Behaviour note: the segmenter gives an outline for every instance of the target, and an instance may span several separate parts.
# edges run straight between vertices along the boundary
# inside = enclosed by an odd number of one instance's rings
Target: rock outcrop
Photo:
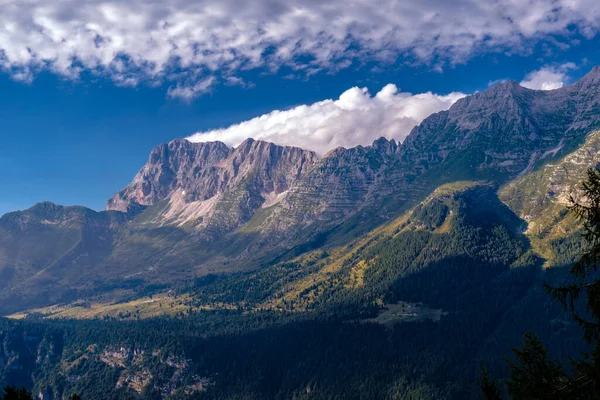
[[[149,161],[136,176],[132,183],[108,201],[107,209],[124,211],[141,206],[150,206],[166,202],[162,212],[153,222],[183,225],[189,223],[222,228],[233,228],[250,219],[257,208],[276,204],[282,197],[317,161],[316,155],[312,152],[293,147],[278,146],[272,143],[248,139],[234,149],[229,148],[222,142],[194,143],[181,139],[157,147],[152,151]]]

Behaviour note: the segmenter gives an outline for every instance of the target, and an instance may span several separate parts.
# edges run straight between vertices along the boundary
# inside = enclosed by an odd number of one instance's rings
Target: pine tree
[[[510,372],[510,379],[506,382],[507,389],[513,399],[559,399],[563,398],[561,392],[567,383],[567,376],[562,367],[558,362],[550,360],[548,356],[548,352],[541,341],[530,333],[524,334],[524,342],[523,349],[512,349],[517,362],[508,361]]]
[[[488,376],[487,371],[483,370],[480,377],[478,384],[483,394],[485,400],[501,400],[502,398],[498,385],[498,383],[494,381]]]
[[[13,386],[7,386],[3,388],[4,395],[0,399],[1,400],[33,400],[33,395],[24,388],[18,389]]]

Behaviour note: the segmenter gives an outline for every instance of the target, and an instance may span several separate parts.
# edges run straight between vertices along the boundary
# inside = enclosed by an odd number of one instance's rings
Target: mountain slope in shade
[[[83,207],[63,207],[45,201],[25,211],[9,213],[0,218],[0,303],[3,309],[14,309],[24,303],[34,304],[59,302],[71,290],[73,282],[81,282],[82,286],[92,289],[97,278],[101,273],[102,264],[112,254],[115,234],[119,228],[125,226],[129,218],[128,214],[113,212],[98,213]],[[73,299],[69,295],[64,299]]]

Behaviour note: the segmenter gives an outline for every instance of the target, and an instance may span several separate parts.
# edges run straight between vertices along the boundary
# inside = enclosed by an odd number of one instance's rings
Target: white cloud
[[[558,66],[545,66],[540,69],[527,74],[524,80],[520,84],[521,86],[532,89],[541,90],[552,90],[561,88],[568,82],[568,72],[571,70],[576,69],[576,65],[573,63],[566,63]]]
[[[488,84],[488,88],[491,87],[504,83],[508,81],[508,79],[504,78],[500,78],[502,79],[497,79],[489,81]]]
[[[190,101],[194,98],[206,93],[210,92],[214,86],[216,82],[216,78],[213,76],[209,76],[196,82],[192,85],[178,84],[177,86],[169,88],[167,93],[169,97],[181,99],[185,101]]]
[[[334,71],[357,62],[373,61],[382,65],[399,59],[429,63],[436,69],[449,62],[463,61],[475,52],[505,50],[527,52],[533,43],[554,34],[564,36],[575,30],[591,38],[600,29],[600,3],[596,0],[430,0],[419,1],[399,0],[355,0],[350,3],[344,0],[256,0],[251,2],[236,0],[118,0],[0,0],[0,69],[23,81],[45,69],[74,80],[82,70],[108,76],[118,84],[160,83],[169,82],[174,93],[197,95],[204,91],[194,89],[197,82],[214,75],[219,83],[245,70],[259,68],[274,71],[283,66],[289,66],[298,73],[306,76],[323,69]]]
[[[229,76],[231,77],[226,77],[224,81],[227,86],[239,86],[243,88],[251,88],[255,86],[254,83],[245,81],[243,78],[238,77],[234,76]]]
[[[313,150],[320,154],[339,146],[348,147],[371,144],[375,139],[383,136],[389,139],[404,140],[412,128],[432,113],[447,109],[457,100],[465,95],[461,93],[453,93],[443,96],[429,92],[415,95],[399,91],[395,85],[389,83],[373,97],[366,88],[354,87],[342,93],[337,100],[329,99],[309,105],[302,105],[286,111],[274,111],[244,122],[226,128],[196,133],[187,139],[193,142],[221,141],[231,146],[236,146],[249,137],[272,142],[282,145],[291,145]]]

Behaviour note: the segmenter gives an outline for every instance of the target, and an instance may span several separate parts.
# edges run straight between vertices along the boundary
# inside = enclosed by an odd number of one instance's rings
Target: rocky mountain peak
[[[234,185],[242,181],[252,183],[256,189],[264,193],[273,193],[278,194],[287,190],[305,171],[317,161],[316,153],[295,147],[287,146],[280,146],[273,143],[260,140],[248,139],[234,149],[231,155],[222,166],[229,176]]]
[[[247,138],[235,148],[236,150],[241,151],[247,151],[257,142],[255,139],[251,138]],[[264,142],[259,140],[258,142]]]
[[[589,132],[592,129],[598,126],[598,111],[600,108],[600,67],[594,67],[591,71],[578,81],[557,90],[548,92],[545,105],[552,108],[553,113],[558,117],[567,116],[572,119],[568,131],[569,135],[576,135]]]
[[[419,163],[428,167],[444,161],[454,154],[463,153],[463,169],[482,173],[492,173],[505,177],[525,173],[533,168],[540,160],[557,155],[569,140],[588,133],[598,124],[600,105],[600,68],[595,68],[578,82],[560,89],[547,91],[526,89],[512,80],[502,83],[487,90],[459,100],[448,110],[430,116],[411,132],[402,146],[401,155],[408,163]],[[466,152],[473,154],[464,159]]]
[[[140,205],[145,206],[152,205],[164,199],[177,188],[186,184],[193,175],[214,167],[231,154],[232,150],[223,143],[218,142],[193,143],[183,139],[177,139],[168,143],[157,146],[152,150],[148,162],[136,175],[131,184],[107,201],[107,210],[116,210],[126,212]]]
[[[300,159],[304,157],[313,161],[316,159],[315,153],[297,147],[287,146],[280,146],[273,143],[260,140],[256,140],[248,138],[232,151],[232,165],[235,167],[246,162],[251,162],[255,167],[264,168],[269,166],[274,166],[282,160],[290,161],[292,159]]]
[[[494,95],[514,95],[524,91],[530,90],[520,85],[517,81],[513,80],[506,80],[492,86],[487,90],[481,93],[486,93],[487,96]]]
[[[0,217],[0,230],[4,228],[11,231],[26,229],[29,225],[50,226],[73,226],[90,221],[95,218],[101,219],[103,218],[100,213],[81,206],[62,206],[49,201],[44,201],[37,203],[28,209],[8,213]]]
[[[107,209],[123,211],[130,211],[140,205],[149,206],[165,201],[166,205],[163,215],[163,220],[173,220],[185,223],[192,221],[202,221],[206,224],[211,218],[220,220],[222,226],[234,226],[248,219],[256,208],[266,204],[273,204],[281,199],[279,195],[287,191],[317,160],[315,153],[294,147],[280,146],[260,140],[248,139],[235,148],[230,148],[221,142],[192,143],[186,140],[179,139],[156,147],[152,152],[148,162],[135,177],[133,182],[108,201]]]
[[[378,151],[387,154],[395,154],[398,150],[399,146],[397,142],[393,139],[389,140],[384,137],[381,137],[373,142],[372,147]]]
[[[599,85],[600,83],[600,66],[596,66],[585,75],[582,79],[578,81],[579,83],[588,85],[593,84]]]
[[[571,97],[571,99],[578,101],[593,101],[596,105],[600,99],[600,67],[594,67],[591,71],[578,81],[561,89],[563,96],[559,99],[563,101],[565,96]]]
[[[513,112],[524,106],[531,97],[535,95],[535,91],[522,87],[516,81],[510,80],[491,87],[485,91],[465,97],[457,101],[450,109],[450,114],[470,114],[474,113],[481,114],[487,110],[488,113],[497,112],[509,115],[506,111]]]
[[[42,211],[40,212],[49,211],[55,211],[64,207],[56,204],[56,203],[49,201],[41,201],[43,202],[39,202],[32,206],[29,210],[34,211]]]

